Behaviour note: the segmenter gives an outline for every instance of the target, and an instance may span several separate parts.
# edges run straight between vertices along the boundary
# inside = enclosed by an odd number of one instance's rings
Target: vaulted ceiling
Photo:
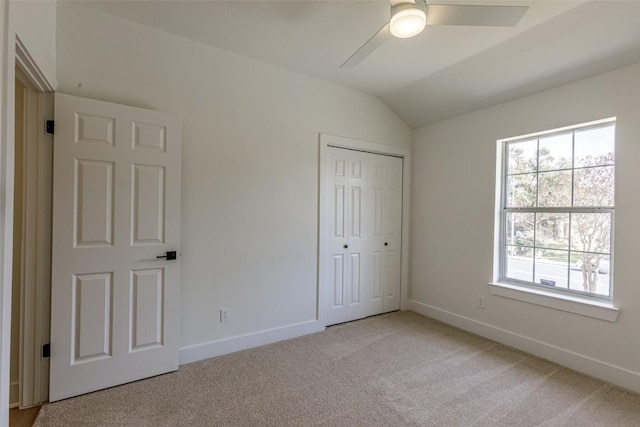
[[[640,61],[640,0],[572,1],[552,1],[432,0],[440,4],[524,5],[530,8],[517,27],[430,26],[414,39],[390,39],[353,69],[339,69],[341,64],[389,20],[389,0],[355,1],[242,1],[206,1],[166,0],[159,1],[85,1],[88,6],[116,16],[234,53],[339,84],[377,96],[413,128],[485,107]]]

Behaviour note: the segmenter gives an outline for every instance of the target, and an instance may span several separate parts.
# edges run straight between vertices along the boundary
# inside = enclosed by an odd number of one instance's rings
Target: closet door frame
[[[331,182],[325,167],[329,148],[340,148],[403,158],[402,209],[402,229],[400,303],[400,309],[405,310],[409,308],[408,293],[409,228],[410,196],[410,179],[411,153],[409,149],[401,147],[371,142],[350,138],[321,133],[319,137],[319,207],[318,230],[318,294],[316,315],[319,331],[324,330],[327,324],[327,314],[329,306],[330,285],[331,281],[327,274],[327,268],[329,249],[329,238],[326,234],[331,213],[329,207],[329,197],[331,197]]]

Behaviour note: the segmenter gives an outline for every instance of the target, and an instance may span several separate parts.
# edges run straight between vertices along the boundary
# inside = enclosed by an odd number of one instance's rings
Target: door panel
[[[382,259],[382,251],[377,250],[372,252],[372,268],[373,273],[372,282],[372,300],[374,304],[377,302],[382,300],[383,291],[382,287],[383,283],[382,270],[383,272]]]
[[[350,269],[351,273],[350,282],[350,290],[349,295],[350,301],[349,301],[352,306],[360,303],[360,254],[352,253],[350,256]]]
[[[112,356],[111,346],[112,340],[112,287],[113,281],[111,272],[107,273],[74,275],[72,302],[73,315],[71,328],[72,332],[72,364],[84,363]]]
[[[135,150],[151,150],[161,152],[166,152],[166,127],[164,126],[132,121],[134,135],[132,148]]]
[[[333,262],[332,267],[332,273],[333,284],[332,288],[333,292],[333,304],[331,308],[334,312],[342,311],[344,303],[344,255],[340,254],[334,254],[332,258]],[[340,314],[338,314],[338,321],[339,319]]]
[[[179,251],[180,233],[180,196],[181,130],[180,117],[169,114],[59,94],[55,97],[56,129],[54,148],[53,242],[50,401],[57,400],[175,370],[178,366],[179,293],[180,261],[157,258],[169,251]]]
[[[374,191],[373,218],[374,226],[373,235],[377,237],[382,237],[384,228],[383,226],[384,198],[384,189],[382,184],[374,183],[373,193]]]
[[[75,207],[74,219],[75,225],[75,247],[112,246],[113,238],[113,215],[114,185],[113,180],[114,162],[75,159],[75,198],[73,202]]]
[[[131,340],[130,347],[130,351],[140,351],[163,345],[163,320],[162,311],[164,304],[164,268],[149,269],[133,270],[131,276],[131,325],[130,334]]]
[[[132,245],[157,244],[164,244],[164,233],[165,225],[164,221],[165,191],[165,166],[156,166],[132,164],[133,172],[132,184],[133,202],[131,219],[132,225]]]
[[[344,224],[344,220],[346,216],[345,205],[345,186],[342,184],[337,184],[334,186],[334,190],[333,207],[334,205],[333,214],[334,218],[333,222],[334,224],[334,238],[343,238],[345,235]]]
[[[114,137],[115,119],[111,117],[104,117],[81,113],[78,113],[75,117],[75,130],[74,135],[76,144],[104,144],[112,146],[114,145]]]
[[[349,205],[351,206],[350,212],[351,222],[350,226],[351,234],[350,232],[351,237],[361,237],[362,208],[361,203],[361,187],[357,186],[351,186],[351,196],[349,201]]]

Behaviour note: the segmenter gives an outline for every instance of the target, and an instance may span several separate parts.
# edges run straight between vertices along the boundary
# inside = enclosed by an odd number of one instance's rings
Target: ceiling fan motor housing
[[[426,24],[426,4],[424,0],[415,0],[415,2],[405,2],[396,4],[391,6],[390,30],[392,35],[398,38],[409,38],[421,33]]]

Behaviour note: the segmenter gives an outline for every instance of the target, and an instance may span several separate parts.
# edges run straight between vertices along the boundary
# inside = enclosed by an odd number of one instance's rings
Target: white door
[[[331,283],[328,325],[366,317],[366,308],[362,294],[362,283],[368,279],[361,276],[369,270],[363,264],[363,230],[366,226],[363,215],[363,190],[366,184],[364,165],[365,153],[331,148],[330,147],[327,166],[331,181],[330,213],[331,212],[329,248],[330,253],[329,264]]]
[[[325,170],[330,182],[329,210],[332,214],[325,232],[329,237],[329,255],[327,265],[323,266],[327,272],[326,277],[330,278],[327,325],[339,323],[400,309],[402,191],[402,159],[394,157],[337,148],[329,148]]]
[[[376,156],[384,158],[383,171],[383,219],[382,223],[383,237],[382,255],[383,269],[383,307],[381,312],[400,310],[400,291],[402,255],[401,251],[402,239],[402,199],[403,159],[389,156]]]
[[[181,118],[174,115],[66,95],[56,94],[55,99],[54,171],[53,207],[50,402],[178,369],[178,337],[179,331]],[[157,258],[171,251],[177,251],[177,259]]]

